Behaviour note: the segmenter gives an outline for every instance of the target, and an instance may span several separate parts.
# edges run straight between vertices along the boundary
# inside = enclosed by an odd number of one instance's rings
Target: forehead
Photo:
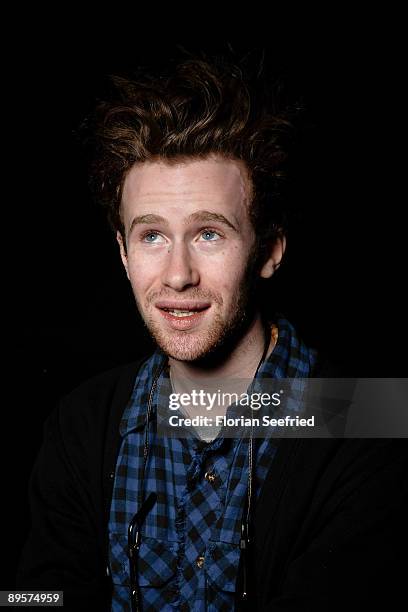
[[[216,156],[212,156],[207,158],[168,162],[164,161],[152,161],[135,164],[128,173],[125,180],[122,196],[122,210],[125,218],[137,212],[162,212],[167,208],[169,213],[173,210],[180,209],[189,214],[196,208],[209,207],[228,210],[239,218],[246,212],[251,192],[251,182],[244,162]]]

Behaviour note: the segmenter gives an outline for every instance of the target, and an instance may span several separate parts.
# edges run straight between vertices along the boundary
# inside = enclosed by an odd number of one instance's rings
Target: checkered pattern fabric
[[[144,611],[212,611],[233,610],[240,555],[239,543],[241,522],[248,482],[248,438],[223,438],[222,432],[212,441],[207,443],[197,438],[160,438],[155,428],[151,426],[149,449],[144,488],[146,496],[154,490],[158,499],[144,522],[139,553],[139,583]],[[122,442],[117,462],[109,522],[110,560],[113,588],[112,611],[130,610],[129,585],[129,562],[127,554],[127,533],[129,523],[138,509],[143,460],[144,428],[149,395],[155,373],[162,369],[167,358],[158,349],[139,371],[131,398],[124,412],[120,426]],[[292,325],[282,316],[276,322],[278,333],[277,342],[270,356],[259,369],[257,378],[310,377],[317,355],[298,338]],[[254,440],[255,477],[254,482],[255,499],[258,496],[276,451],[276,440],[271,439]],[[164,368],[159,378],[152,405],[154,418],[159,394],[168,380],[168,371]]]

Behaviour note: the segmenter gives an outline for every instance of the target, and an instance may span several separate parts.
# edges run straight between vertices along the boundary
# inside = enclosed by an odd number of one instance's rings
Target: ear
[[[260,271],[260,276],[263,278],[270,278],[279,267],[281,263],[286,247],[286,236],[282,233],[277,236],[274,240],[268,247],[264,262]]]
[[[130,280],[129,278],[128,261],[126,252],[123,240],[121,233],[117,230],[116,237],[117,241],[119,245],[120,250],[120,254],[122,262],[126,271],[127,278]]]

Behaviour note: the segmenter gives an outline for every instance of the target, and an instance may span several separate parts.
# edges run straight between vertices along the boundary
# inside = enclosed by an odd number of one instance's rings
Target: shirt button
[[[204,477],[207,481],[213,483],[216,477],[214,473],[212,472],[206,472],[204,476]]]
[[[110,480],[114,479],[115,474],[114,471],[111,471],[109,474],[109,479],[112,479]]]
[[[196,565],[200,568],[202,568],[204,564],[205,558],[203,555],[201,555],[197,557],[196,561]]]

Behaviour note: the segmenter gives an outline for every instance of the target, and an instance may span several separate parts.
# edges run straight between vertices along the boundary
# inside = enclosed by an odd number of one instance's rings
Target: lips
[[[202,319],[211,306],[210,302],[196,301],[191,300],[187,301],[174,301],[164,300],[156,303],[155,305],[158,309],[160,313],[173,329],[181,331],[186,331],[197,325]]]

